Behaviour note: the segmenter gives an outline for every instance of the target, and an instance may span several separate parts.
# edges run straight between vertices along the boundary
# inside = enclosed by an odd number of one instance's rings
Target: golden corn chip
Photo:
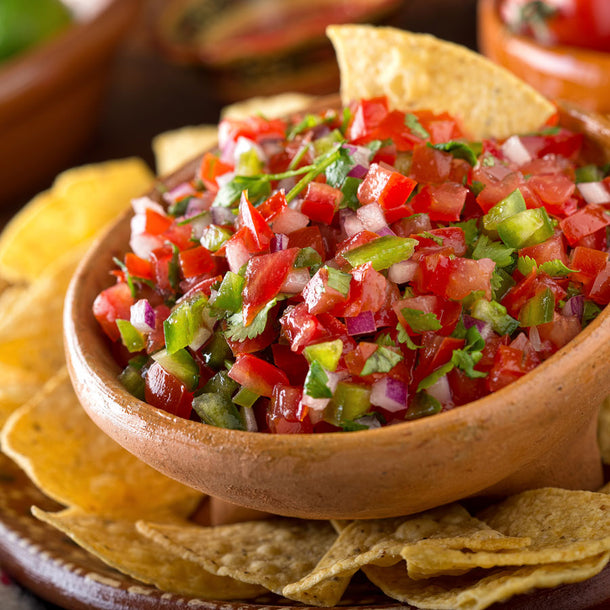
[[[133,521],[126,519],[114,519],[89,514],[74,508],[55,513],[50,513],[33,506],[32,511],[36,517],[67,534],[79,545],[113,568],[142,582],[154,585],[167,592],[219,600],[251,598],[265,592],[264,588],[239,582],[228,577],[216,576],[202,569],[200,565],[180,557],[137,532]]]
[[[272,96],[262,96],[254,97],[225,106],[221,112],[221,118],[243,119],[260,113],[267,118],[273,118],[284,117],[302,110],[312,103],[315,97],[310,95],[294,92],[287,92]]]
[[[44,274],[25,289],[19,289],[20,306],[11,306],[7,314],[0,319],[0,364],[23,369],[36,376],[40,383],[44,383],[62,367],[65,361],[63,344],[62,323],[64,296],[72,274],[86,249],[88,242],[83,242],[60,256],[46,269]]]
[[[66,370],[62,370],[30,401],[18,409],[8,420],[2,432],[1,440],[2,450],[18,464],[41,490],[51,498],[69,507],[77,507],[88,513],[133,519],[156,513],[162,508],[172,507],[176,515],[185,516],[192,512],[201,498],[201,494],[159,473],[126,451],[100,430],[89,418],[80,405],[74,393]]]
[[[9,415],[29,399],[36,394],[40,387],[38,376],[26,370],[0,363],[0,429],[3,427]]]
[[[159,134],[152,140],[152,146],[155,157],[157,175],[165,175],[175,170],[198,154],[216,145],[218,138],[218,129],[216,125],[201,125],[199,126],[187,126]]]
[[[488,568],[504,566],[531,565],[575,561],[610,551],[610,497],[606,494],[550,488],[543,488],[520,493],[484,510],[478,517],[492,528],[507,536],[528,537],[532,540],[528,546],[518,549],[493,551],[483,550],[461,550],[447,547],[432,540],[427,540],[403,551],[410,577],[424,578],[477,567]]]
[[[600,411],[598,423],[598,442],[599,444],[603,462],[610,465],[610,397],[608,397],[602,404]]]
[[[129,205],[129,200],[150,188],[153,178],[150,171],[143,161],[134,158],[84,166],[68,170],[58,176],[50,190],[37,196],[12,218],[0,236],[0,275],[12,282],[31,281],[39,277],[45,268],[69,249],[90,238]]]
[[[336,534],[328,522],[275,518],[263,521],[246,522],[214,527],[205,527],[194,525],[170,525],[141,521],[137,523],[138,531],[151,538],[160,545],[181,557],[197,563],[204,569],[219,576],[227,576],[244,583],[260,585],[277,594],[281,594],[285,586],[300,579],[312,570],[334,542]]]
[[[515,595],[528,592],[536,588],[549,588],[582,581],[592,577],[601,572],[607,564],[610,557],[609,552],[572,562],[557,563],[469,572],[461,576],[441,576],[424,580],[412,580],[407,577],[404,562],[389,568],[383,568],[371,566],[364,568],[367,577],[386,594],[390,597],[418,608],[440,610],[482,610],[497,602],[501,602]]]
[[[307,603],[319,605],[333,605],[338,602],[352,575],[367,565],[390,566],[400,562],[406,549],[415,548],[420,541],[432,539],[451,548],[475,550],[486,549],[507,549],[524,547],[531,541],[527,538],[505,537],[471,515],[459,504],[452,504],[407,517],[337,523],[340,533],[336,541],[312,572],[298,582],[288,585],[283,592],[286,597]]]
[[[341,96],[344,104],[359,99],[386,95],[391,107],[402,110],[428,109],[437,112],[447,111],[459,120],[467,133],[474,138],[496,137],[501,138],[538,129],[555,113],[555,107],[536,91],[509,72],[478,54],[456,44],[440,40],[428,34],[416,34],[392,28],[361,25],[335,25],[327,27],[327,33],[334,46],[341,72]]]

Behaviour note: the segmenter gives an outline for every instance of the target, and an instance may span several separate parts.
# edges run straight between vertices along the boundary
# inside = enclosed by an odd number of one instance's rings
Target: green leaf
[[[527,276],[533,271],[537,269],[537,265],[536,261],[532,258],[528,256],[519,256],[517,263],[517,268],[522,275]]]
[[[492,240],[486,235],[482,234],[479,238],[472,253],[472,258],[477,259],[488,258],[494,261],[498,267],[505,267],[510,265],[514,262],[512,256],[514,249],[507,246],[501,242]]]
[[[427,145],[441,151],[450,153],[455,158],[466,160],[473,167],[476,165],[478,156],[482,153],[482,145],[478,142],[466,142],[453,140],[447,142],[433,145],[429,144]]]
[[[491,284],[493,297],[495,301],[500,301],[506,294],[516,283],[510,274],[504,269],[497,267],[493,272],[491,278]]]
[[[480,232],[477,219],[473,218],[466,221],[451,223],[450,227],[451,226],[462,228],[464,232],[466,245],[469,247],[473,247],[479,236]]]
[[[454,364],[450,361],[437,369],[432,373],[419,382],[419,386],[418,384],[417,392],[427,389],[431,387],[444,376],[454,368]]]
[[[333,115],[323,116],[311,114],[307,114],[299,123],[290,127],[287,133],[287,140],[293,140],[298,135],[303,132],[314,128],[320,125],[331,122],[335,118]]]
[[[440,330],[442,326],[437,316],[433,312],[425,313],[420,310],[408,308],[403,308],[401,312],[407,323],[412,330],[417,333],[421,333],[427,331],[433,331]]]
[[[415,114],[411,113],[407,113],[405,116],[405,124],[413,134],[423,139],[429,139],[430,135],[428,131],[422,126],[418,118]]]
[[[568,268],[562,261],[558,259],[553,259],[555,260],[548,261],[544,263],[539,266],[539,271],[544,272],[552,277],[564,277],[576,271],[576,270]]]
[[[323,267],[327,270],[328,276],[328,286],[337,291],[345,297],[347,297],[352,277],[351,274],[343,272],[332,267]]]
[[[304,384],[304,393],[313,398],[332,398],[332,393],[328,385],[328,377],[324,369],[317,361],[313,361],[310,365]]]
[[[591,322],[601,313],[602,309],[598,305],[591,301],[585,299],[582,321],[584,327],[588,325]]]
[[[374,353],[367,359],[360,374],[363,376],[375,373],[387,373],[403,359],[402,355],[399,354],[388,348],[380,345]]]
[[[348,174],[355,165],[352,156],[344,146],[340,146],[338,150],[338,158],[326,168],[325,173],[327,184],[335,188],[341,188],[346,180]]]
[[[254,203],[260,199],[268,197],[271,191],[270,180],[270,176],[263,174],[248,176],[237,175],[229,182],[223,185],[219,190],[212,205],[220,207],[231,207],[238,202],[243,191],[247,192],[249,200]]]
[[[408,349],[413,350],[420,349],[420,347],[415,344],[401,323],[399,322],[396,327],[397,333],[397,342],[405,344]]]
[[[264,331],[267,323],[268,312],[277,304],[278,298],[276,297],[268,302],[257,314],[250,324],[246,327],[243,322],[243,316],[241,311],[230,316],[227,321],[227,329],[224,331],[227,338],[234,341],[243,341],[247,339],[253,339]]]

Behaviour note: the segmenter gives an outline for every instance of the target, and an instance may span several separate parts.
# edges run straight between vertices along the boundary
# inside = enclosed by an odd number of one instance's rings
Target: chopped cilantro
[[[422,126],[418,118],[415,114],[411,113],[407,113],[405,116],[405,124],[413,134],[423,139],[429,139],[430,135],[428,131]]]
[[[440,330],[442,326],[437,316],[433,312],[425,313],[420,310],[408,308],[403,308],[401,312],[410,328],[415,332],[420,333],[427,331],[433,331]]]
[[[225,331],[225,336],[229,339],[235,341],[243,341],[247,339],[252,339],[261,334],[265,329],[267,322],[268,312],[276,305],[278,298],[276,297],[268,302],[257,314],[249,326],[244,326],[242,311],[240,311],[230,316],[227,321],[227,327]]]
[[[317,361],[313,361],[310,365],[304,384],[304,393],[313,398],[332,398],[332,393],[328,385],[329,379],[324,369]]]
[[[468,162],[472,166],[476,165],[478,156],[482,153],[482,146],[480,142],[471,142],[467,143],[462,141],[453,140],[447,142],[433,145],[427,144],[431,147],[441,151],[450,153],[455,158],[462,159]]]
[[[366,361],[360,374],[364,376],[375,373],[387,373],[403,359],[401,355],[384,346],[379,346]]]
[[[487,235],[482,234],[477,241],[471,256],[475,259],[489,258],[494,261],[498,267],[507,267],[513,263],[513,258],[512,256],[514,249],[505,245],[503,242],[491,240]]]

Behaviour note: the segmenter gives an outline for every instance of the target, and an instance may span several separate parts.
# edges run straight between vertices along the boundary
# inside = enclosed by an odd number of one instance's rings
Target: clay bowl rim
[[[95,14],[81,21],[77,21],[49,40],[6,61],[0,67],[0,120],[6,105],[11,106],[17,103],[23,104],[20,114],[27,112],[31,98],[42,99],[52,91],[68,85],[75,78],[71,73],[77,74],[87,69],[92,54],[106,55],[106,47],[115,46],[125,28],[141,4],[143,0],[107,0]]]
[[[106,433],[128,449],[143,440],[133,436],[140,434],[150,437],[167,433],[174,443],[203,453],[221,449],[227,455],[228,446],[234,455],[244,451],[249,455],[282,458],[289,455],[304,460],[336,452],[357,455],[359,451],[370,451],[376,447],[403,449],[417,444],[417,440],[450,433],[466,442],[459,434],[477,428],[509,429],[528,425],[542,417],[558,419],[567,407],[560,400],[542,407],[538,404],[519,404],[514,395],[542,397],[547,392],[559,397],[567,384],[578,383],[578,371],[591,361],[591,354],[602,353],[610,335],[610,308],[605,308],[599,316],[572,341],[531,372],[501,390],[462,406],[433,416],[377,429],[351,432],[286,435],[275,435],[223,429],[180,418],[153,407],[129,394],[118,381],[119,366],[114,362],[108,346],[91,313],[91,305],[97,293],[87,294],[85,278],[101,277],[104,269],[110,269],[110,258],[124,253],[128,243],[103,254],[106,241],[121,227],[125,230],[132,212],[128,209],[91,247],[76,270],[66,296],[64,314],[64,338],[68,368],[79,399],[90,416]],[[501,474],[488,478],[460,497],[445,497],[437,505],[471,496],[500,482],[547,450],[549,445],[529,447],[531,453],[509,460]],[[191,176],[201,155],[174,172],[158,179],[158,183],[169,184],[169,188]],[[610,390],[610,382],[607,388],[594,387],[592,404],[581,407],[591,413],[597,409],[602,399]],[[322,518],[351,518],[323,513],[317,516],[284,508],[276,512],[289,516]],[[197,487],[205,492],[231,502],[238,503],[231,491]],[[132,453],[168,475],[158,461],[143,459],[139,448]],[[269,506],[239,501],[242,505],[261,510],[269,510]],[[106,281],[94,288],[98,290],[111,284],[109,272]],[[148,194],[159,201],[159,191],[154,187]],[[385,513],[365,516],[395,516]],[[564,426],[564,434],[572,429]]]

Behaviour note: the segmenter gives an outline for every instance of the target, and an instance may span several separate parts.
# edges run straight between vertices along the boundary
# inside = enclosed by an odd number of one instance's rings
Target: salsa
[[[421,418],[455,408],[501,389],[529,372],[574,338],[610,300],[610,264],[608,257],[610,186],[607,168],[582,161],[583,135],[549,123],[535,133],[515,135],[503,140],[470,141],[448,113],[391,111],[384,97],[359,101],[346,108],[284,119],[225,119],[219,125],[219,149],[204,154],[192,179],[162,193],[165,207],[147,196],[134,201],[129,253],[116,261],[115,284],[99,293],[92,308],[122,367],[121,381],[136,397],[178,416],[225,428],[274,433],[310,433],[369,429]]]

